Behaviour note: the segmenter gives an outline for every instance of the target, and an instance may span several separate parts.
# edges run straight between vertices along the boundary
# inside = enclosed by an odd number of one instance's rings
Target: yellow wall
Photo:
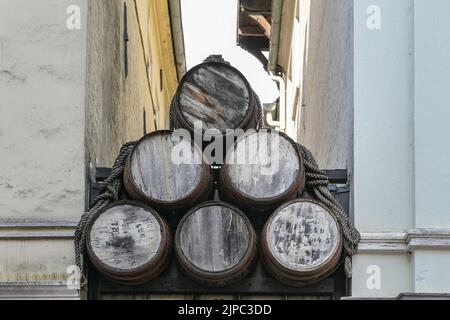
[[[144,133],[144,109],[146,114],[146,132],[168,127],[168,113],[170,102],[178,84],[172,41],[168,1],[135,0],[126,0],[128,15],[128,56],[129,72],[126,78],[124,68],[124,54],[125,44],[123,40],[124,21],[123,16],[123,0],[94,1],[90,0],[89,5],[88,58],[87,119],[86,140],[88,153],[87,158],[92,166],[111,166],[123,142],[139,139]]]
[[[158,107],[158,122],[159,128],[168,128],[168,114],[169,106],[178,84],[178,80],[173,48],[169,15],[168,1],[153,1],[149,0],[149,19],[148,28],[150,48],[150,56],[152,60],[152,68],[150,76],[155,103]],[[162,71],[162,84],[163,89],[160,88],[160,68]],[[141,0],[143,3],[148,1]]]

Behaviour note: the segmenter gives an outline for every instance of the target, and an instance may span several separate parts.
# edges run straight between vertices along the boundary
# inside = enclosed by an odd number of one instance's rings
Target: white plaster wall
[[[84,177],[84,110],[86,43],[86,0],[2,0],[0,4],[0,151],[1,155],[0,170],[0,222],[21,221],[66,221],[77,222],[84,209],[85,182]],[[69,30],[66,26],[67,15],[66,10],[69,5],[78,5],[82,8],[82,30]]]
[[[414,0],[414,20],[415,98],[414,102],[415,122],[415,217],[416,227],[450,228],[450,199],[449,195],[450,165],[450,38],[448,33],[450,29],[450,0],[435,0],[431,6],[430,1],[422,0]]]
[[[449,271],[450,265],[450,250],[448,249],[442,250],[418,249],[414,251],[413,257],[414,261],[413,265],[414,267],[413,279],[414,283],[414,292],[431,293],[450,293],[450,275]]]
[[[414,109],[415,151],[414,155],[415,167],[415,228],[432,228],[447,229],[447,238],[450,238],[450,201],[448,185],[450,178],[450,92],[449,88],[450,62],[450,39],[448,35],[450,24],[448,17],[450,10],[450,1],[444,0],[435,0],[431,6],[429,1],[419,0],[414,0]],[[434,240],[435,247],[425,247],[418,249],[414,252],[414,284],[416,292],[450,292],[450,246],[437,247],[438,242]]]
[[[412,260],[410,254],[405,253],[403,254],[359,254],[353,258],[352,295],[358,297],[388,297],[393,298],[397,297],[400,293],[412,291],[411,277],[413,277],[411,267]]]
[[[355,4],[355,32],[354,127],[354,162],[355,224],[362,231],[391,230],[404,230],[413,226],[414,179],[413,174],[413,140],[412,77],[413,73],[411,52],[412,48],[412,23],[411,0],[357,0]],[[372,5],[377,5],[381,10],[381,30],[371,30],[367,28],[367,9]]]
[[[361,233],[399,231],[403,231],[413,226],[414,179],[413,146],[414,139],[412,103],[413,99],[412,20],[411,0],[359,0],[354,2],[355,6],[354,11],[354,134],[354,209],[355,224]],[[412,290],[412,260],[405,258],[406,253],[395,253],[388,255],[376,251],[369,254],[358,254],[353,259],[352,295],[356,297],[395,297],[400,293]],[[374,290],[367,286],[367,266],[379,267],[381,275],[381,287]],[[367,22],[372,13],[367,11],[373,5],[380,9],[381,29],[368,29]]]
[[[423,0],[373,1],[355,1],[355,116],[354,127],[355,137],[354,190],[356,226],[362,231],[364,246],[371,247],[353,258],[355,274],[352,280],[353,296],[359,297],[372,296],[380,297],[395,296],[402,292],[429,293],[450,293],[450,279],[448,275],[450,264],[450,201],[447,183],[450,177],[450,127],[447,122],[450,117],[450,94],[448,88],[450,69],[450,40],[448,36],[450,4],[447,0],[427,1]],[[365,284],[367,277],[363,270],[369,265],[379,266],[382,274],[388,274],[391,282],[376,290],[370,290]],[[366,24],[369,13],[365,10],[374,5],[380,9],[381,29],[369,30]],[[405,235],[402,239],[395,239],[395,231]],[[406,255],[411,255],[409,262],[402,259]],[[388,256],[393,263],[385,264]]]

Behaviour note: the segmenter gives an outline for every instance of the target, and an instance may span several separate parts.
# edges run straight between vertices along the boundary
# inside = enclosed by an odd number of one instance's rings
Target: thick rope
[[[80,270],[81,274],[80,284],[82,289],[86,284],[86,277],[85,266],[82,260],[86,248],[87,228],[95,214],[106,207],[110,203],[119,199],[119,196],[122,189],[123,174],[127,159],[135,143],[136,142],[128,142],[122,146],[120,151],[113,165],[111,175],[100,184],[100,189],[99,194],[94,201],[94,204],[92,208],[83,214],[76,228],[74,236],[75,256],[76,264]]]
[[[343,244],[346,255],[344,263],[345,270],[347,277],[351,278],[351,256],[357,252],[358,245],[360,241],[360,234],[351,221],[345,211],[328,189],[329,181],[328,177],[324,171],[320,170],[315,159],[310,151],[305,147],[299,144],[298,145],[300,150],[304,158],[304,162],[306,177],[306,185],[312,188],[315,196],[331,210],[335,215],[341,227],[344,238]]]
[[[264,118],[262,105],[260,101],[259,97],[253,90],[253,95],[257,105],[257,110],[258,114],[257,115],[257,127],[258,129],[262,129],[264,126]]]
[[[175,96],[174,96],[171,102],[169,109],[169,129],[173,131],[175,128],[174,118],[175,106],[175,100],[176,100]]]

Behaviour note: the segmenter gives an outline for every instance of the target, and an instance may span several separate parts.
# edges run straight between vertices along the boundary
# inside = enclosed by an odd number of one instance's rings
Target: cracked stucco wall
[[[84,143],[83,139],[84,117],[85,63],[85,28],[78,30],[69,30],[66,25],[67,16],[66,10],[69,5],[77,3],[82,7],[86,1],[52,0],[20,0],[18,1],[2,1],[0,13],[0,140],[1,163],[0,168],[0,219],[4,221],[76,221],[83,211],[84,187],[84,176],[79,174],[84,171]]]
[[[84,210],[85,186],[84,138],[86,63],[86,0],[16,0],[0,2],[0,191],[0,282],[31,281],[56,281],[66,277],[66,266],[73,264],[73,241],[67,238],[43,239],[33,239],[25,235],[28,231],[7,229],[13,226],[75,224]],[[71,5],[80,6],[81,29],[69,30],[67,26],[67,8]],[[23,233],[23,237],[17,235]]]

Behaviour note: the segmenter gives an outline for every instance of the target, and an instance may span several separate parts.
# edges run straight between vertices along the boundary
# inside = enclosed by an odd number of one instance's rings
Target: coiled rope
[[[344,261],[345,272],[348,278],[350,278],[352,273],[351,258],[352,255],[356,254],[359,242],[360,242],[360,234],[351,221],[345,211],[336,199],[328,189],[329,181],[328,177],[324,171],[320,170],[314,157],[311,152],[307,148],[300,144],[297,144],[303,156],[306,178],[306,185],[312,188],[315,196],[334,213],[341,227],[344,238],[343,244],[346,255]]]
[[[86,248],[87,228],[94,216],[112,202],[117,201],[118,200],[122,189],[123,182],[123,174],[128,156],[136,142],[128,142],[122,146],[112,168],[111,175],[100,184],[99,195],[95,198],[93,207],[83,214],[76,228],[74,236],[75,260],[81,274],[80,285],[82,289],[87,285],[85,265],[82,260]]]

